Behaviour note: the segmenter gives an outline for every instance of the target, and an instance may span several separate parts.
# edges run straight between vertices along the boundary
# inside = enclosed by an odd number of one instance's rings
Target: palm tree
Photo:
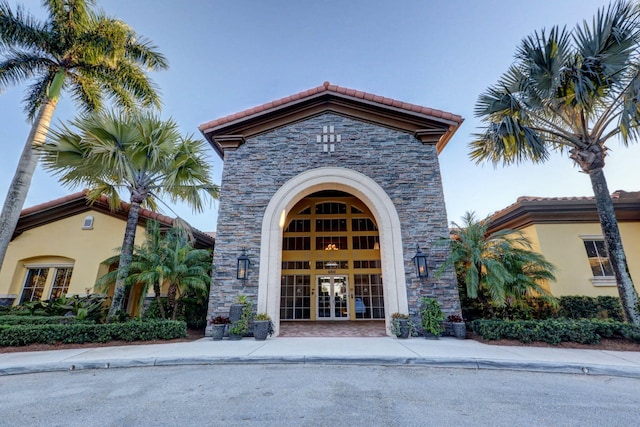
[[[477,220],[473,212],[465,212],[462,227],[453,221],[450,240],[451,252],[438,271],[440,273],[450,266],[454,266],[457,275],[465,284],[467,297],[477,299],[480,291],[484,289],[496,305],[503,306],[507,300],[520,301],[529,296],[540,296],[550,301],[554,300],[546,289],[540,285],[540,280],[555,280],[554,272],[555,268],[540,254],[531,250],[531,242],[521,231],[507,229],[500,230],[487,235],[487,231],[490,225],[489,219]]]
[[[172,320],[176,319],[178,305],[177,294],[183,294],[189,291],[196,294],[206,294],[208,289],[207,284],[211,281],[210,270],[212,265],[211,252],[205,249],[195,249],[189,244],[183,231],[174,227],[173,232],[167,233],[164,240],[165,246],[165,254],[162,267],[165,279],[169,284],[167,295],[169,306],[172,310]]]
[[[547,160],[552,151],[566,152],[579,168],[590,177],[603,234],[627,321],[639,325],[638,297],[629,273],[612,202],[603,171],[607,149],[607,142],[618,136],[625,145],[638,139],[640,120],[640,63],[638,59],[640,35],[639,7],[630,1],[619,1],[599,10],[591,23],[585,21],[571,32],[555,27],[548,31],[537,32],[522,41],[516,53],[516,61],[496,84],[480,95],[475,112],[487,125],[471,144],[471,158],[479,162],[490,160],[494,165],[518,163],[528,160],[538,163]]]
[[[32,149],[44,143],[54,110],[63,91],[69,92],[77,105],[85,112],[101,109],[105,97],[123,108],[132,108],[138,104],[145,106],[159,106],[158,92],[144,72],[168,68],[167,61],[150,42],[138,35],[122,21],[107,17],[93,10],[93,0],[42,0],[48,12],[48,19],[42,23],[18,6],[14,13],[6,1],[0,0],[0,93],[6,88],[26,82],[31,82],[23,101],[25,110],[32,125],[0,215],[0,268],[23,207],[38,160],[38,153]]]
[[[134,247],[131,264],[129,270],[129,276],[125,283],[129,288],[137,284],[142,284],[144,288],[140,291],[143,296],[147,294],[150,285],[153,289],[157,304],[160,312],[161,318],[166,319],[164,307],[161,301],[161,287],[165,280],[163,265],[164,259],[166,255],[163,249],[163,238],[158,221],[154,220],[149,220],[146,225],[146,238],[144,244]],[[117,269],[104,274],[95,284],[101,290],[107,292],[110,287],[115,285],[117,277]],[[103,264],[110,266],[119,263],[120,257],[120,253],[103,261]],[[140,298],[140,303],[144,302],[144,298]],[[121,247],[117,250],[121,252]]]
[[[178,304],[177,299],[178,293],[183,294],[190,291],[195,294],[207,294],[207,285],[210,280],[211,258],[211,251],[204,249],[195,249],[190,242],[185,229],[176,227],[169,229],[166,233],[162,233],[158,222],[154,220],[149,220],[146,227],[146,240],[144,244],[135,247],[129,271],[129,275],[126,281],[126,286],[142,285],[141,295],[146,295],[150,286],[153,288],[156,301],[162,318],[167,319],[161,297],[161,287],[169,283],[168,296],[169,307],[172,309],[171,318],[176,319]],[[106,274],[97,281],[96,285],[101,288],[107,288],[116,282],[117,270]],[[104,261],[105,264],[111,265],[119,261],[121,255],[117,255]],[[140,304],[144,303],[144,298],[140,298]]]
[[[122,307],[125,291],[125,284],[129,271],[140,210],[143,204],[156,212],[158,199],[167,195],[172,202],[180,200],[186,202],[198,213],[204,208],[205,197],[218,198],[218,187],[210,179],[210,167],[205,151],[205,143],[201,140],[180,136],[176,122],[172,120],[163,121],[151,112],[119,113],[101,111],[72,121],[71,125],[77,132],[64,125],[57,129],[52,129],[49,142],[42,146],[42,160],[45,170],[53,171],[65,186],[73,187],[82,186],[89,188],[87,198],[92,201],[103,195],[108,196],[113,210],[121,204],[118,190],[127,190],[130,195],[130,204],[112,303],[107,319],[112,319]]]

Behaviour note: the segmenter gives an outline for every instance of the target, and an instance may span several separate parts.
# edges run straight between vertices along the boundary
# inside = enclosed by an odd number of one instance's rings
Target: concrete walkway
[[[278,364],[292,363],[301,364],[342,364],[423,366],[474,369],[503,369],[563,373],[619,376],[640,378],[640,352],[630,352],[488,345],[471,340],[458,340],[454,338],[441,338],[437,340],[414,338],[403,340],[388,337],[370,338],[308,338],[280,337],[262,341],[246,338],[239,341],[216,341],[206,338],[191,342],[59,350],[51,351],[6,353],[0,355],[0,375],[88,369],[180,365],[241,364],[245,363]]]

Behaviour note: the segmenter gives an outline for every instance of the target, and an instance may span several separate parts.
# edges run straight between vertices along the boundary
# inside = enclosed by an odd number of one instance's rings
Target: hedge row
[[[575,319],[610,319],[621,322],[624,321],[624,317],[619,297],[607,296],[590,297],[584,296],[563,296],[559,298],[560,309],[557,316]]]
[[[515,321],[495,320],[486,320],[478,319],[469,323],[470,329],[486,340],[511,339],[526,343],[530,343],[535,341],[548,343],[556,345],[562,342],[574,342],[588,344],[598,344],[601,338],[613,338],[629,340],[640,344],[640,327],[621,322],[592,320],[551,319],[545,320],[519,320]]]
[[[133,321],[121,323],[97,324],[78,324],[64,325],[60,324],[40,325],[0,325],[0,346],[21,346],[38,343],[43,344],[108,342],[113,340],[134,341],[142,341],[163,339],[164,340],[187,337],[186,323],[181,321],[163,320],[159,321]]]
[[[29,316],[10,314],[12,315],[4,315],[0,316],[0,325],[33,325],[56,324],[96,323],[91,320],[80,320],[74,316]]]

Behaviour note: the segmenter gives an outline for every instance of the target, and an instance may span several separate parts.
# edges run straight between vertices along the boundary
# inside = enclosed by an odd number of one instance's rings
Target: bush
[[[166,340],[186,337],[186,323],[179,321],[168,321],[134,321],[123,323],[95,324],[79,324],[64,325],[60,324],[40,325],[0,325],[0,346],[20,346],[38,343],[42,344],[106,342],[114,340],[133,341]]]
[[[606,338],[623,339],[634,342],[640,343],[640,327],[614,321],[561,319],[508,321],[498,320],[486,320],[478,319],[469,323],[470,329],[486,340],[511,339],[526,343],[537,341],[556,345],[562,342],[574,342],[588,344],[598,344],[602,337]]]
[[[591,297],[583,296],[562,296],[559,301],[560,305],[559,316],[574,319],[610,319],[621,322],[624,321],[624,318],[619,298],[608,296]]]
[[[625,321],[619,298],[608,296],[591,297],[583,296],[565,296],[558,298],[558,308],[554,307],[547,302],[539,298],[527,298],[517,304],[510,304],[500,307],[486,301],[481,292],[478,299],[468,299],[461,290],[461,302],[464,318],[469,320],[482,319],[527,320],[562,318],[577,319],[609,319],[620,322]]]
[[[56,324],[65,324],[88,323],[96,323],[92,320],[79,319],[74,316],[30,316],[10,314],[11,315],[6,315],[0,316],[0,325],[33,325]]]
[[[199,298],[188,293],[177,299],[178,305],[176,319],[186,321],[188,329],[204,329],[207,324],[208,299]],[[155,297],[149,304],[143,315],[143,319],[161,319],[160,311]],[[169,305],[167,298],[163,297],[161,300],[167,317],[171,316],[172,310]]]

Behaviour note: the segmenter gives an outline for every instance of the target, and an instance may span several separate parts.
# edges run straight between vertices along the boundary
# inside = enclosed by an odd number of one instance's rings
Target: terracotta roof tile
[[[353,89],[341,87],[325,81],[322,85],[257,106],[199,125],[199,129],[203,131],[209,128],[220,126],[248,116],[262,112],[288,103],[306,98],[322,92],[332,92],[385,105],[403,109],[409,111],[432,116],[439,118],[456,122],[460,124],[463,120],[461,116],[439,110],[421,106]]]

